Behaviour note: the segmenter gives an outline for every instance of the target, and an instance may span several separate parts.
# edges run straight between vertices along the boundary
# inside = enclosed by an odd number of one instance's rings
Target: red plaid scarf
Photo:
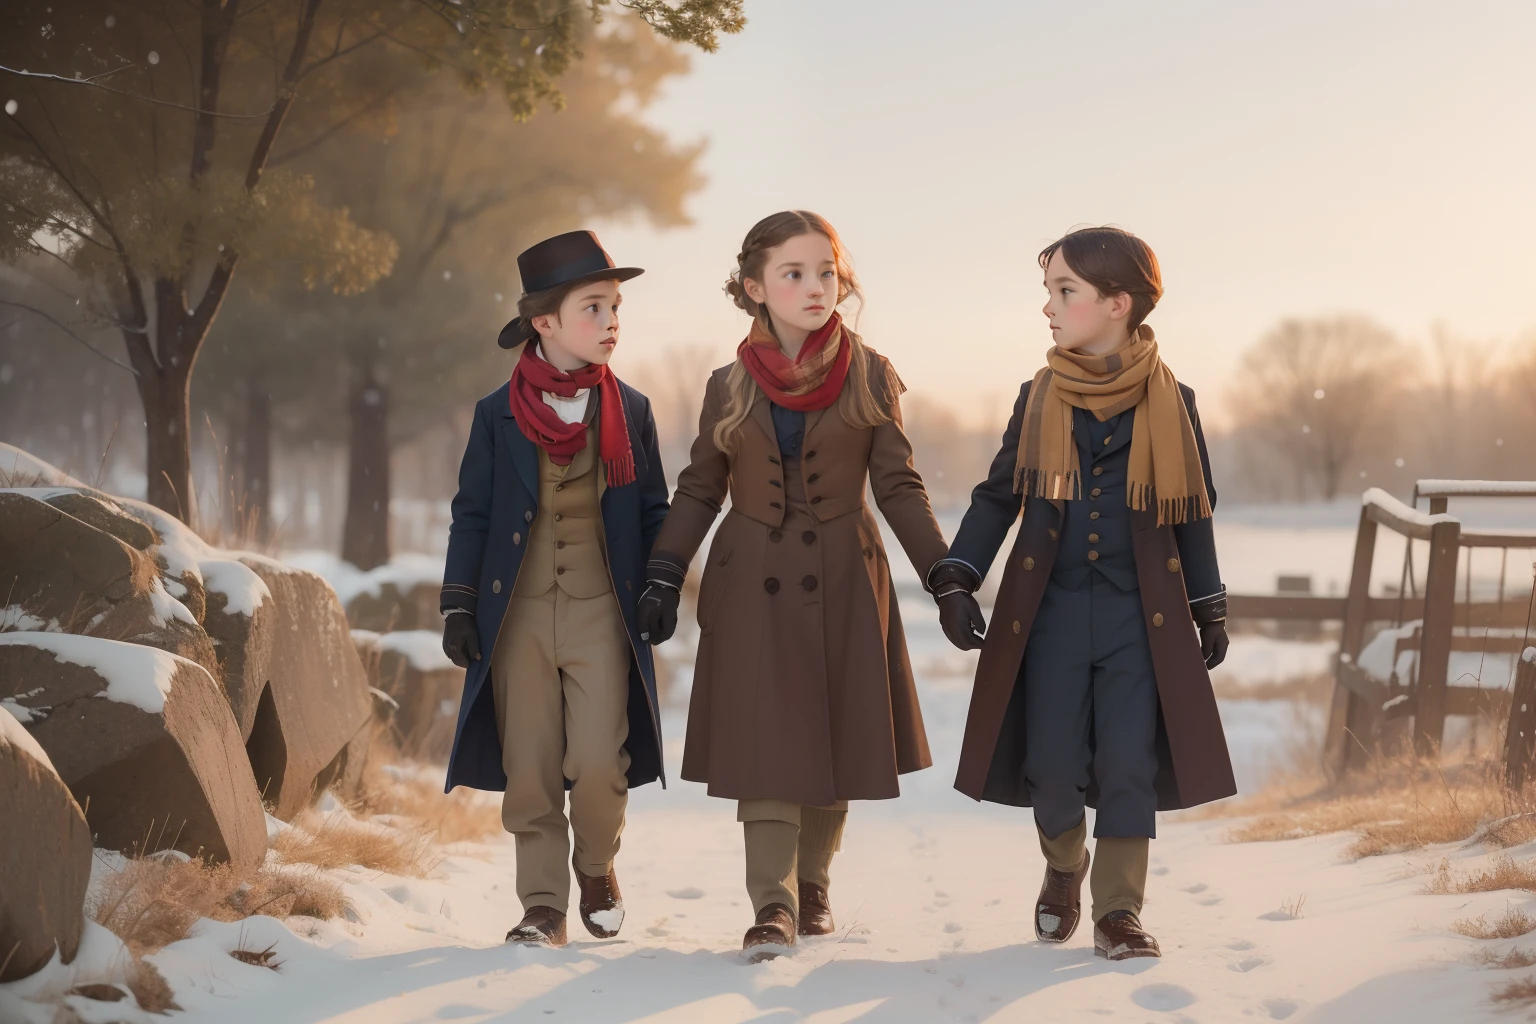
[[[836,401],[841,391],[849,369],[852,347],[845,335],[839,314],[834,313],[826,324],[808,337],[793,361],[784,354],[776,338],[760,321],[754,320],[751,332],[738,348],[738,356],[752,377],[773,402],[784,408],[797,411],[826,409]]]

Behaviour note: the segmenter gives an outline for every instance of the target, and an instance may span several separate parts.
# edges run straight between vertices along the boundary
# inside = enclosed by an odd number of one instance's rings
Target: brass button
[[[1048,528],[1048,535],[1053,541],[1059,539],[1059,533],[1057,529],[1053,528]]]
[[[1102,493],[1100,488],[1094,487],[1090,492],[1090,497],[1095,498],[1099,497]]]
[[[557,483],[554,488],[557,492],[559,491],[563,491],[564,487],[564,483]]]
[[[493,593],[499,593],[501,590],[501,581],[498,579],[493,581],[492,588]]]
[[[1103,466],[1094,466],[1092,471],[1092,475],[1098,476],[1102,475],[1103,471]]]
[[[564,566],[560,567],[557,567],[556,570],[557,575],[563,575],[566,570]]]
[[[1153,614],[1152,622],[1155,627],[1160,627],[1164,621],[1164,617],[1162,613],[1158,612]]]
[[[525,511],[524,518],[526,522],[532,522],[534,518],[534,513],[531,511]]]
[[[1030,555],[1023,558],[1022,563],[1023,570],[1030,571],[1035,567],[1035,560]]]
[[[1167,569],[1171,572],[1178,572],[1180,569],[1180,561],[1176,558],[1170,558],[1167,562]]]
[[[513,541],[515,545],[519,545],[522,538],[520,532],[515,532],[512,536]]]
[[[776,594],[780,587],[779,581],[775,578],[769,577],[764,582],[764,588],[767,593],[772,594]]]
[[[1096,510],[1090,513],[1090,519],[1095,520],[1100,519],[1100,512]]]
[[[1090,533],[1087,538],[1090,543],[1096,543],[1100,541],[1100,536],[1096,533]]]
[[[817,578],[813,575],[806,575],[802,580],[802,587],[808,592],[816,590],[818,585]]]
[[[1012,621],[1012,629],[1015,634],[1019,634],[1021,631],[1021,623],[1017,620]]]
[[[770,541],[776,543],[781,541],[783,536],[782,531],[775,529],[770,531],[768,536]]]
[[[805,544],[810,545],[816,542],[817,536],[815,532],[811,530],[805,530],[802,534],[802,539]]]
[[[1093,561],[1097,561],[1099,558],[1099,553],[1095,550],[1090,550],[1087,555],[1088,560]]]
[[[1103,444],[1106,446],[1110,444],[1112,439],[1112,435],[1105,438]]]
[[[563,514],[558,513],[554,516],[554,520],[557,522],[563,521]]]

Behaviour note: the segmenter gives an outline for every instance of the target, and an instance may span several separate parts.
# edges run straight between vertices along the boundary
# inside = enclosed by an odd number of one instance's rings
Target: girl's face
[[[1071,351],[1081,350],[1093,354],[1106,354],[1125,342],[1128,337],[1127,323],[1132,303],[1128,292],[1102,296],[1095,286],[1079,277],[1068,264],[1059,248],[1051,257],[1045,270],[1044,284],[1050,296],[1042,310],[1049,320],[1054,343],[1061,349]]]
[[[619,326],[618,312],[622,299],[617,281],[609,280],[582,284],[571,291],[563,300],[558,314],[532,317],[531,323],[539,333],[544,357],[559,369],[568,372],[588,364],[602,365],[609,362],[618,342]]]
[[[840,286],[832,244],[827,237],[816,231],[792,237],[768,252],[761,279],[744,278],[743,285],[748,295],[757,303],[766,305],[775,325],[785,326],[809,333],[820,329],[831,317],[837,304]]]

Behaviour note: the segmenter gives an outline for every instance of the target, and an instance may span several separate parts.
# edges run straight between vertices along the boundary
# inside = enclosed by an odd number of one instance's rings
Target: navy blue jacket
[[[489,671],[491,657],[521,563],[524,547],[513,538],[526,533],[537,514],[539,471],[538,448],[524,436],[511,412],[508,383],[478,402],[460,471],[458,492],[454,499],[444,578],[442,606],[468,608],[476,618],[481,657],[468,668],[444,791],[459,785],[494,791],[505,790],[506,782]],[[639,638],[635,616],[650,548],[670,506],[649,399],[623,382],[619,382],[636,468],[636,482],[605,489],[600,504],[611,577],[632,648],[628,718],[629,786],[636,786],[659,779],[665,784],[653,657],[650,646]]]

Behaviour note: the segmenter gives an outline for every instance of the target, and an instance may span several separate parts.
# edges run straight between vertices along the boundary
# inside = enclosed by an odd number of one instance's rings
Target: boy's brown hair
[[[1038,261],[1041,268],[1046,268],[1052,256],[1059,251],[1072,271],[1096,288],[1101,296],[1125,293],[1133,300],[1127,327],[1133,332],[1143,323],[1163,294],[1160,266],[1154,253],[1146,243],[1131,233],[1112,227],[1094,227],[1073,231],[1052,243],[1039,253]]]

